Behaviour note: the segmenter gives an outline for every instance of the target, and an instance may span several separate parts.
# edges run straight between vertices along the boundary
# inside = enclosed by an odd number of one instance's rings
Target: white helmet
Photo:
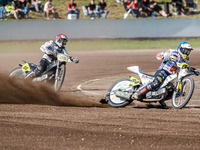
[[[189,55],[191,51],[192,49],[193,51],[192,45],[191,47],[190,43],[186,42],[181,42],[177,49],[179,54],[181,55],[183,59],[186,59]]]

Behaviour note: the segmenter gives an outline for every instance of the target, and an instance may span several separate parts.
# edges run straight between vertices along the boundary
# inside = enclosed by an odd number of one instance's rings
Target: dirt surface
[[[155,56],[160,50],[121,50],[121,51],[69,52],[73,56],[77,56],[80,60],[80,64],[75,64],[71,63],[67,64],[67,72],[63,87],[60,92],[54,92],[48,85],[29,82],[28,81],[20,82],[7,77],[9,73],[20,64],[22,59],[34,63],[38,63],[42,55],[40,52],[36,53],[1,53],[0,58],[0,70],[1,68],[0,80],[0,150],[24,150],[31,149],[35,150],[44,149],[52,150],[81,149],[175,149],[200,149],[200,102],[199,98],[200,94],[199,78],[194,76],[196,86],[194,94],[190,102],[184,109],[178,110],[171,107],[170,101],[166,104],[170,107],[166,109],[161,108],[157,102],[151,105],[147,105],[143,103],[135,102],[124,108],[112,108],[105,104],[99,102],[104,96],[109,87],[118,79],[132,75],[126,68],[135,65],[139,65],[145,73],[154,73],[161,63],[156,60]],[[200,60],[200,49],[191,54],[190,61],[191,66],[199,68]]]

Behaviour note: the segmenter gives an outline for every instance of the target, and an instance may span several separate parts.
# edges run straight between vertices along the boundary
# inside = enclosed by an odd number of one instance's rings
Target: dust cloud
[[[87,98],[81,97],[71,93],[67,93],[67,94],[60,92],[56,92],[48,85],[44,83],[37,82],[33,82],[28,80],[22,80],[14,78],[11,78],[6,75],[0,74],[0,103],[4,103],[9,104],[7,103],[16,104],[35,104],[46,105],[65,106],[86,107],[100,107],[103,105],[99,103]]]

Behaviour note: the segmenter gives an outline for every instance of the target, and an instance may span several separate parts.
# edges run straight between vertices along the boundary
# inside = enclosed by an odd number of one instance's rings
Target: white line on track
[[[100,80],[101,79],[92,79],[94,80],[90,80],[83,83],[84,84],[79,84],[77,87],[77,89],[81,91],[82,92],[94,95],[100,95],[100,94],[95,92],[89,91],[82,89],[82,86],[86,84]]]

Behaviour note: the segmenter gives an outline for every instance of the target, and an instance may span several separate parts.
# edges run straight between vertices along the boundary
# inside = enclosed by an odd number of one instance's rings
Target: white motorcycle
[[[188,76],[195,75],[199,75],[198,71],[194,69],[190,71],[189,69],[189,65],[185,63],[181,63],[179,64],[180,70],[178,73],[168,76],[163,82],[156,90],[150,91],[144,95],[140,101],[141,102],[151,103],[154,102],[160,102],[161,106],[162,105],[162,101],[164,101],[172,99],[172,106],[175,108],[180,109],[184,107],[190,100],[192,96],[194,89],[194,80],[190,77]],[[134,92],[139,88],[153,81],[154,77],[154,76],[147,74],[144,73],[139,66],[133,66],[126,68],[130,71],[135,73],[139,75],[140,79],[140,80],[132,76],[128,78],[124,78],[117,81],[111,86],[106,95],[106,99],[109,105],[113,107],[124,107],[130,104],[133,100],[131,97]]]

